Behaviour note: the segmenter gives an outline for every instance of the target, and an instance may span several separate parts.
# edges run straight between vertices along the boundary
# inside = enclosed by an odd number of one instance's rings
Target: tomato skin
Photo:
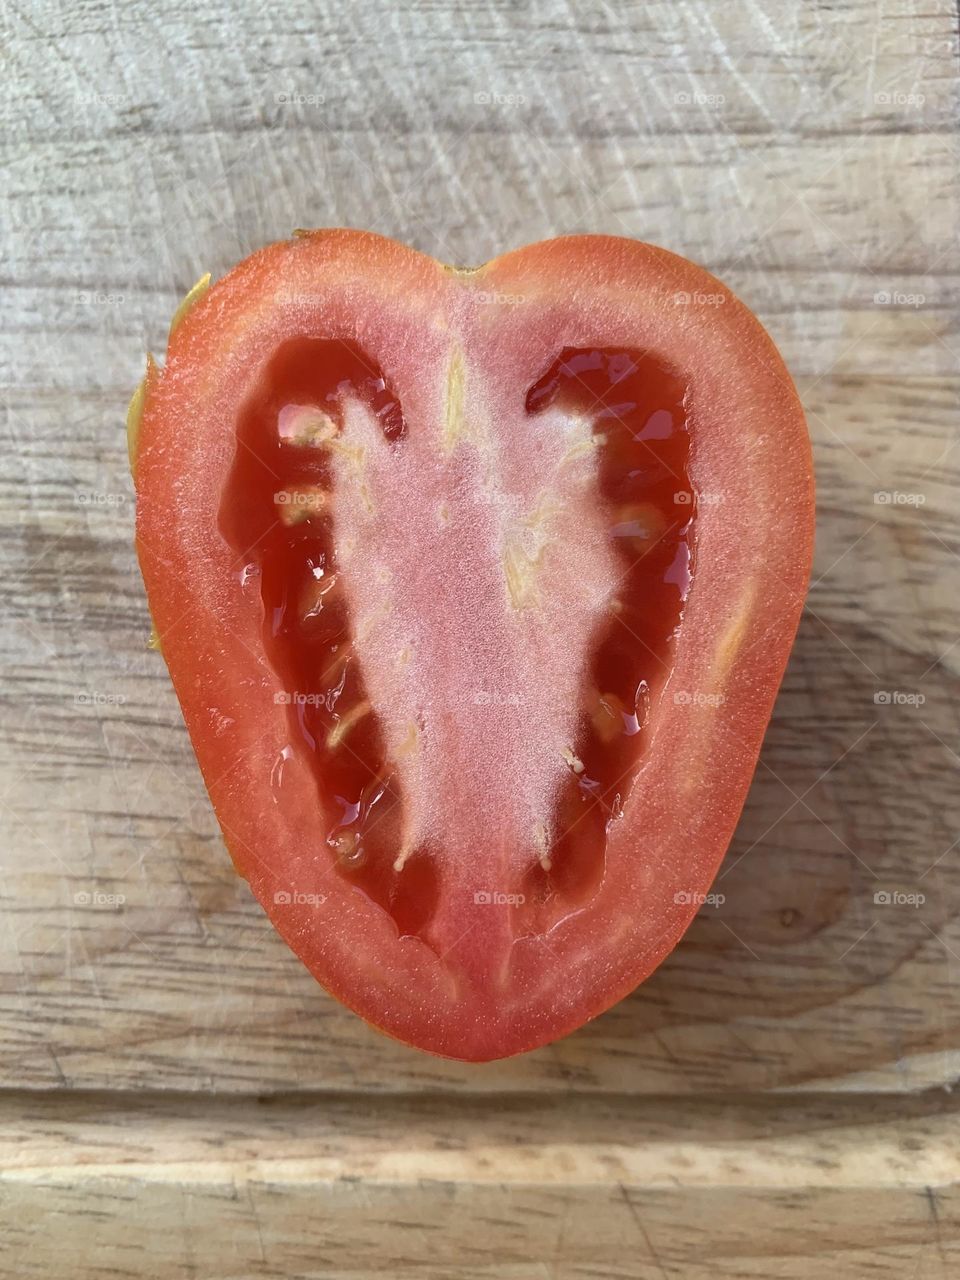
[[[752,313],[708,272],[664,250],[613,236],[571,236],[527,246],[466,274],[374,234],[335,229],[305,234],[254,253],[206,291],[173,326],[164,369],[150,369],[136,431],[137,547],[150,607],[200,766],[231,855],[281,935],[323,986],[373,1025],[404,1042],[443,1056],[480,1061],[521,1053],[565,1035],[620,1000],[655,969],[681,939],[718,869],[738,820],[801,614],[812,557],[814,497],[809,439],[795,389],[775,347]],[[692,443],[690,473],[697,490],[725,496],[697,513],[699,569],[686,604],[675,661],[648,728],[653,747],[610,840],[602,890],[544,936],[511,938],[508,914],[464,906],[464,936],[441,957],[416,938],[399,938],[390,918],[330,870],[316,850],[317,796],[310,770],[290,749],[286,721],[276,713],[280,681],[262,651],[260,614],[237,584],[236,554],[219,534],[216,515],[236,447],[235,423],[266,360],[281,342],[306,334],[363,342],[389,371],[411,418],[442,415],[443,385],[428,371],[445,368],[451,330],[462,324],[477,292],[522,303],[486,304],[474,330],[476,355],[494,389],[532,385],[559,349],[593,344],[657,350],[685,380]],[[709,690],[715,698],[692,706],[675,696]],[[708,296],[721,300],[707,306],[688,301]]]

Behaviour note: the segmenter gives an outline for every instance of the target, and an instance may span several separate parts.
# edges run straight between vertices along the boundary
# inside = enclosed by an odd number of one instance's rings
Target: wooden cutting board
[[[564,5],[559,0],[285,5],[35,3],[8,9],[2,117],[6,299],[0,366],[6,432],[0,490],[2,717],[0,760],[0,1276],[505,1278],[951,1276],[958,1263],[960,960],[957,773],[958,212],[957,11],[946,1],[794,5],[763,0]],[[662,243],[720,274],[765,321],[798,381],[814,441],[819,485],[818,553],[808,608],[741,824],[715,888],[723,904],[704,908],[680,948],[640,991],[569,1039],[519,1059],[474,1068],[428,1058],[381,1037],[325,996],[272,931],[223,850],[161,659],[145,647],[150,624],[134,558],[123,415],[147,348],[162,353],[169,316],[189,285],[297,226],[369,226],[460,265],[560,232],[604,231]]]

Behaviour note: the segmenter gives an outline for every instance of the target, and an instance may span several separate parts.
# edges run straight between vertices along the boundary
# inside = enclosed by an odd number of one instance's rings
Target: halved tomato
[[[374,234],[335,230],[307,233],[257,252],[210,289],[201,281],[175,319],[164,369],[152,364],[130,410],[139,556],[157,632],[228,848],[280,934],[324,986],[375,1026],[412,1045],[447,1056],[481,1061],[527,1050],[571,1031],[630,992],[674,948],[706,894],[736,825],[800,614],[812,555],[812,461],[801,406],[781,359],[757,320],[722,284],[691,263],[650,245],[600,235],[562,238],[515,251],[475,269],[455,269]]]

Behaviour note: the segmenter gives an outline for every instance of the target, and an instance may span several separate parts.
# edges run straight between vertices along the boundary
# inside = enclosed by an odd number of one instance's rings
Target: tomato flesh
[[[230,855],[280,935],[325,988],[381,1031],[436,1054],[481,1061],[530,1050],[577,1029],[642,983],[680,941],[712,882],[738,821],[800,616],[811,562],[814,505],[810,446],[798,398],[778,352],[751,312],[702,268],[656,247],[609,236],[571,236],[515,250],[474,269],[456,269],[373,233],[336,229],[302,234],[252,255],[207,290],[204,280],[175,318],[163,367],[151,359],[127,416],[137,495],[137,546],[154,625]]]
[[[334,482],[330,459],[351,446],[345,442],[343,407],[348,400],[361,401],[374,416],[391,447],[402,450],[408,428],[401,405],[370,353],[343,341],[305,338],[289,341],[276,352],[237,425],[237,448],[220,513],[220,528],[236,552],[243,589],[261,593],[264,650],[286,686],[283,700],[295,749],[307,755],[316,778],[331,866],[391,916],[400,936],[426,939],[441,889],[437,862],[444,852],[425,843],[399,861],[404,795],[355,652],[350,614],[341,585],[336,530],[326,499]],[[695,506],[687,468],[689,449],[682,382],[652,356],[625,348],[564,349],[525,394],[525,412],[534,417],[550,407],[590,422],[598,456],[596,501],[604,507],[623,573],[605,619],[592,639],[577,738],[568,752],[568,772],[552,802],[553,817],[539,844],[533,843],[517,881],[499,890],[511,899],[517,937],[544,931],[589,900],[602,882],[607,831],[619,818],[642,752],[650,701],[668,667],[664,654],[676,636],[691,579]]]

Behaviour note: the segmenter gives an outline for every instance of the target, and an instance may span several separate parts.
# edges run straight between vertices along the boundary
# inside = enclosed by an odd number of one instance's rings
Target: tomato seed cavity
[[[237,425],[237,450],[220,511],[221,530],[236,552],[239,587],[260,585],[266,653],[285,691],[278,712],[288,716],[295,749],[308,757],[318,785],[324,847],[331,866],[392,916],[400,935],[427,938],[441,889],[437,851],[428,840],[406,848],[401,774],[404,752],[414,751],[422,724],[404,726],[404,747],[388,760],[383,720],[370,699],[357,654],[330,509],[334,452],[352,447],[344,437],[344,404],[357,401],[375,418],[390,447],[402,451],[407,433],[402,407],[375,361],[357,345],[337,340],[295,339],[279,347]],[[543,932],[591,900],[603,878],[606,841],[644,757],[644,728],[667,671],[691,576],[696,503],[687,470],[689,449],[683,383],[650,354],[614,349],[564,349],[526,394],[523,410],[533,419],[554,409],[591,423],[597,458],[597,494],[622,571],[604,621],[592,638],[576,737],[559,751],[566,770],[556,795],[546,799],[550,818],[532,830],[517,884],[495,887],[510,899],[516,937]],[[530,586],[524,565],[506,558],[507,585],[518,608],[528,606]]]

